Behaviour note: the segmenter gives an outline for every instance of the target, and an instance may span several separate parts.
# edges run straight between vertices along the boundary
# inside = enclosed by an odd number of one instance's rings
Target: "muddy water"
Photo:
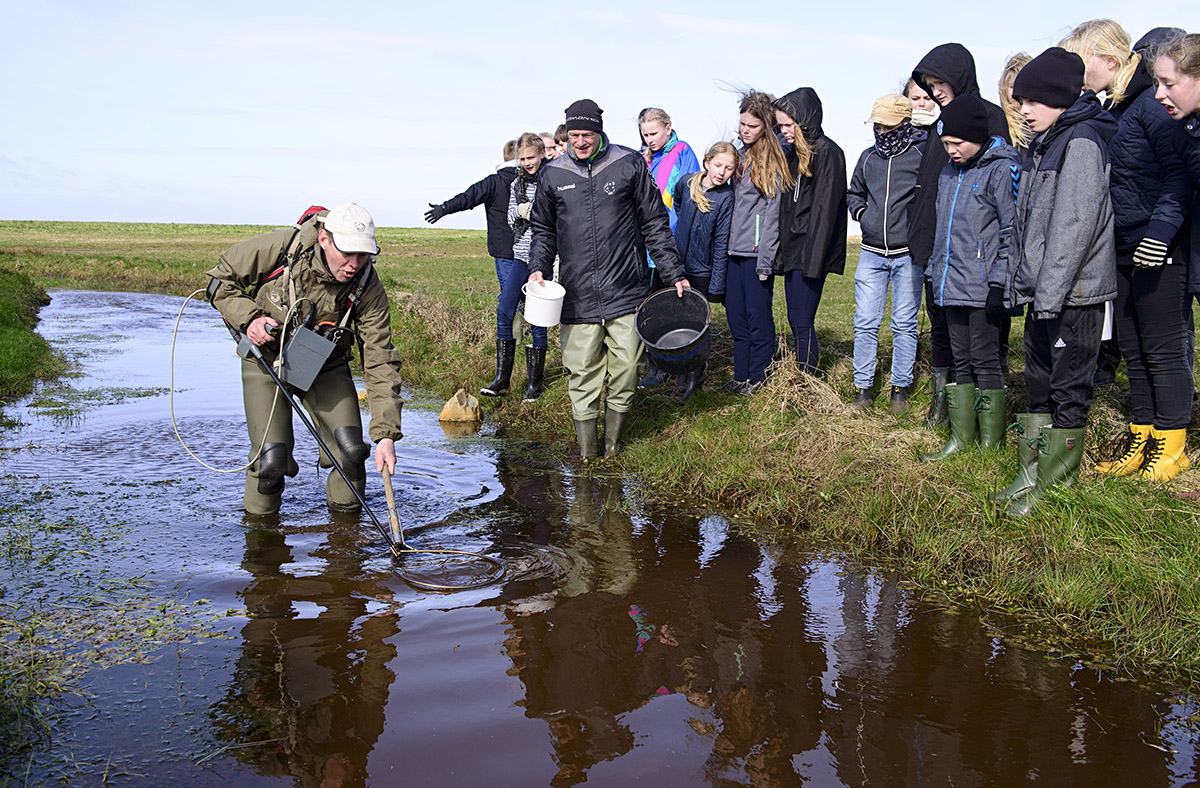
[[[248,519],[239,510],[242,475],[206,472],[183,454],[171,431],[165,391],[170,333],[179,298],[59,291],[43,313],[42,334],[80,357],[85,375],[70,384],[87,395],[81,412],[63,415],[28,407],[10,409],[26,426],[0,434],[4,502],[25,501],[30,517],[78,524],[49,567],[0,564],[9,602],[23,595],[78,591],[69,582],[101,567],[104,577],[141,577],[139,589],[199,609],[216,638],[192,638],[153,650],[147,661],[91,670],[53,712],[51,733],[18,766],[32,783],[182,785],[674,786],[679,785],[1189,785],[1198,773],[1192,702],[1121,681],[1110,672],[1014,647],[969,613],[950,614],[916,600],[900,579],[809,550],[760,542],[719,516],[642,503],[628,479],[563,463],[566,446],[531,444],[516,436],[447,436],[435,421],[435,403],[409,403],[396,486],[400,513],[416,545],[455,547],[503,556],[512,571],[504,584],[441,595],[412,588],[394,571],[381,539],[363,519],[329,514],[311,440],[300,440],[301,475],[290,483],[278,521]],[[246,459],[236,357],[208,307],[192,304],[179,334],[175,405],[181,430],[195,451],[212,464],[235,467]],[[379,479],[371,476],[368,500],[380,513],[386,509]]]

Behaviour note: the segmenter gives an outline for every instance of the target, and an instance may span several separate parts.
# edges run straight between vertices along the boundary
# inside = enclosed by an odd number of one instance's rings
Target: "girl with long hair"
[[[1012,144],[1018,151],[1025,152],[1034,135],[1032,130],[1021,114],[1019,104],[1013,96],[1013,86],[1016,76],[1025,65],[1032,60],[1032,56],[1024,52],[1020,52],[1008,57],[998,82],[999,103],[1004,112]]]
[[[779,241],[780,204],[783,192],[794,188],[795,180],[790,173],[787,160],[773,129],[776,119],[772,96],[758,91],[748,91],[742,95],[739,105],[739,137],[742,144],[739,168],[734,184],[734,199],[725,292],[727,317],[734,344],[734,377],[723,389],[729,393],[749,395],[765,380],[766,370],[774,355],[776,336],[772,307],[774,273]]]
[[[1097,464],[1096,471],[1120,476],[1137,474],[1156,480],[1167,481],[1189,466],[1184,447],[1193,396],[1193,379],[1187,351],[1190,310],[1186,261],[1180,256],[1184,240],[1181,231],[1193,190],[1182,162],[1170,143],[1174,124],[1155,97],[1155,83],[1124,29],[1113,20],[1099,19],[1080,24],[1060,45],[1080,56],[1085,62],[1084,89],[1106,94],[1108,111],[1117,119],[1117,130],[1107,145],[1111,164],[1110,183],[1117,251],[1117,293],[1114,322],[1117,343],[1126,362],[1131,400],[1128,449],[1114,460]],[[1142,40],[1140,47],[1152,47],[1154,42]]]

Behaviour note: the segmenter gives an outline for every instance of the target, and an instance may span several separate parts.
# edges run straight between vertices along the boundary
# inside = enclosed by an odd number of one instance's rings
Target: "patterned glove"
[[[423,215],[427,222],[431,224],[435,223],[447,213],[443,206],[430,203],[430,210]]]
[[[1168,250],[1168,245],[1161,241],[1150,238],[1143,238],[1133,255],[1133,264],[1138,267],[1149,268],[1163,266]]]

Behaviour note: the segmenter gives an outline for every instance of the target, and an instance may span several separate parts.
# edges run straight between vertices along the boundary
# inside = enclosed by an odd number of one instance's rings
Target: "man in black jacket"
[[[949,162],[949,157],[942,145],[934,139],[925,145],[914,195],[909,207],[908,241],[913,263],[924,267],[932,256],[937,223],[936,210],[939,174]],[[960,95],[980,95],[973,56],[962,44],[946,43],[933,48],[918,64],[912,74],[912,79],[943,108]],[[947,421],[948,415],[940,390],[950,379],[951,370],[954,366],[945,319],[941,308],[934,303],[928,281],[926,287],[926,311],[930,319],[933,377],[933,395],[926,423],[929,428]],[[985,101],[988,117],[988,133],[1011,142],[1003,110],[996,104]],[[1002,353],[1006,354],[1008,329],[1002,330]]]
[[[664,282],[673,285],[680,294],[688,286],[670,229],[669,216],[644,159],[634,150],[610,144],[603,132],[601,110],[592,99],[580,99],[567,108],[565,124],[569,137],[568,153],[544,166],[531,217],[533,232],[529,283],[534,287],[551,277],[555,256],[559,255],[559,277],[566,290],[562,311],[563,364],[570,374],[569,392],[581,456],[585,459],[598,456],[598,424],[603,390],[607,384],[605,407],[605,455],[614,457],[631,408],[643,346],[635,331],[635,310],[650,291],[650,270],[647,264],[647,247]]]
[[[431,209],[424,214],[427,223],[433,224],[446,215],[469,210],[484,204],[487,227],[487,246],[489,255],[494,258],[499,286],[503,288],[513,263],[514,254],[513,250],[514,238],[507,216],[511,185],[517,174],[515,163],[506,161],[492,174],[473,184],[461,193],[440,204],[429,203]]]

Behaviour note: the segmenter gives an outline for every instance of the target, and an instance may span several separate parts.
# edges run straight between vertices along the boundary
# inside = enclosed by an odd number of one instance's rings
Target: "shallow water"
[[[92,670],[57,709],[51,736],[9,772],[73,784],[295,785],[739,785],[1191,785],[1198,774],[1192,702],[1119,680],[1112,672],[1018,648],[969,613],[950,614],[918,600],[899,578],[797,545],[769,545],[717,515],[645,503],[629,479],[563,462],[569,448],[492,434],[453,437],[437,426],[436,403],[409,402],[395,485],[401,519],[413,544],[483,551],[504,558],[511,572],[503,584],[448,595],[417,590],[394,571],[383,541],[364,517],[332,516],[323,504],[324,473],[315,470],[315,447],[298,423],[300,476],[290,482],[278,522],[246,518],[240,511],[242,475],[207,472],[185,455],[172,434],[165,391],[172,325],[180,298],[59,291],[42,313],[41,332],[61,347],[81,353],[84,376],[69,383],[96,404],[64,422],[27,406],[8,410],[26,425],[0,434],[1,495],[43,521],[75,523],[50,567],[32,567],[11,556],[0,565],[7,601],[78,591],[79,577],[142,577],[154,595],[194,605],[224,638],[192,639],[158,648],[152,661]],[[246,440],[233,345],[205,305],[191,304],[178,336],[175,405],[180,431],[202,459],[228,468],[245,462]],[[383,486],[371,472],[367,500],[384,517]]]

